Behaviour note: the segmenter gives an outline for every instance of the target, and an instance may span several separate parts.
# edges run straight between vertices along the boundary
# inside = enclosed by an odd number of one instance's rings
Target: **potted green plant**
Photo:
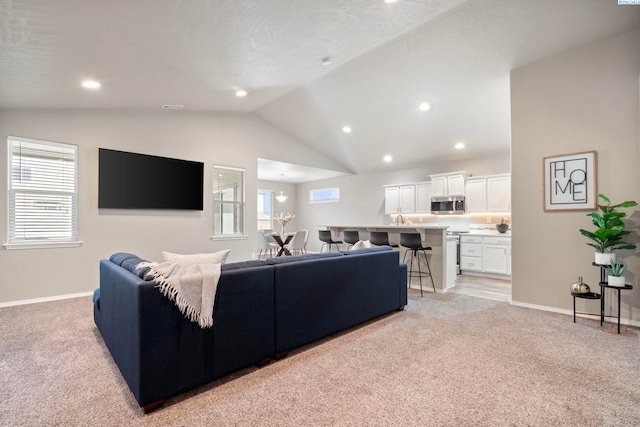
[[[608,266],[606,268],[608,275],[608,283],[610,286],[623,287],[625,286],[625,279],[622,275],[625,269],[625,265],[623,264],[622,260],[615,260]]]
[[[615,258],[614,250],[635,249],[637,245],[623,241],[624,236],[631,232],[625,230],[625,225],[622,220],[627,213],[618,211],[619,208],[626,208],[636,206],[638,202],[632,201],[627,201],[614,205],[611,204],[610,199],[602,194],[598,194],[598,198],[603,200],[605,204],[597,204],[597,210],[586,215],[591,216],[593,225],[597,227],[595,231],[589,231],[584,229],[580,229],[580,233],[592,241],[588,245],[596,249],[595,262],[601,265],[609,265]]]

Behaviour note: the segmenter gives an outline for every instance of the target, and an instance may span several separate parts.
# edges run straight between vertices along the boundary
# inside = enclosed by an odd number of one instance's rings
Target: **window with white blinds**
[[[214,165],[213,172],[213,218],[214,222],[213,231],[213,237],[244,237],[245,229],[245,170],[243,169]]]
[[[11,248],[45,246],[66,246],[72,243],[77,246],[78,231],[77,222],[77,146],[9,136],[8,141],[8,235],[6,247]]]

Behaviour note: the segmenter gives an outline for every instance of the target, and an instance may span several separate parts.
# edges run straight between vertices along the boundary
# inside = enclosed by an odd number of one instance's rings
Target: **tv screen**
[[[203,210],[203,187],[204,163],[99,148],[99,208],[126,209],[170,209]]]

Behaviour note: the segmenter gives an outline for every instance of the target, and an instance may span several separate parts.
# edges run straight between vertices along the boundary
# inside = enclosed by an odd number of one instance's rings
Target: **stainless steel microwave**
[[[432,197],[431,202],[431,213],[433,214],[442,215],[465,214],[465,198],[462,196],[450,196],[448,197]]]

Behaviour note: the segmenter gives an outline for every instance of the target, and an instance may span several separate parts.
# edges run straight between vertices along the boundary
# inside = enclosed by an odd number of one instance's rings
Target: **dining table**
[[[272,236],[277,244],[279,245],[280,249],[276,255],[276,257],[283,256],[290,256],[293,254],[285,247],[291,240],[296,233],[288,233],[284,235],[284,241],[281,234],[274,233]]]

